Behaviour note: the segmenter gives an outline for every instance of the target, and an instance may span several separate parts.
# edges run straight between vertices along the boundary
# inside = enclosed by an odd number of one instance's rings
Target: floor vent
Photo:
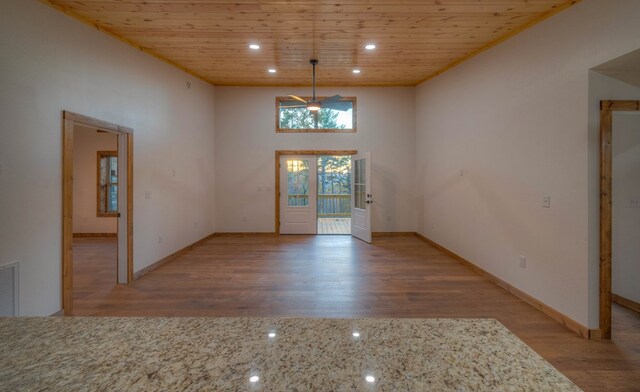
[[[15,262],[7,265],[0,266],[0,317],[11,316],[19,316],[18,305],[18,263]]]

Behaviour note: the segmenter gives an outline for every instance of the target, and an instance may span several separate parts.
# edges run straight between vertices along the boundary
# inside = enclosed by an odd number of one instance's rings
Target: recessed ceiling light
[[[268,69],[268,72],[271,73],[275,73],[278,71],[276,70],[277,69],[272,68]]]
[[[357,74],[361,73],[361,70],[360,69],[354,69],[351,71],[355,74]]]
[[[373,50],[377,47],[376,46],[375,44],[367,44],[365,47],[365,49],[369,50]]]
[[[259,376],[255,375],[253,376],[251,376],[249,380],[251,383],[255,383],[259,381]]]
[[[357,338],[358,337],[360,336],[360,333],[358,332],[353,332],[352,336]]]
[[[269,338],[273,338],[276,337],[276,333],[274,332],[270,332],[268,335]]]
[[[375,377],[371,375],[367,375],[365,378],[367,382],[372,383],[376,382],[375,381]]]
[[[257,50],[261,48],[260,47],[258,44],[251,44],[250,43],[249,48],[253,50]]]

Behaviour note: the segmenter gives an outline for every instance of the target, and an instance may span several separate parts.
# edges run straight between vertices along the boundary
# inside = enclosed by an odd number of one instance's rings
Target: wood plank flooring
[[[291,236],[269,237],[248,236],[244,237],[214,237],[181,257],[160,267],[128,286],[99,285],[104,281],[82,282],[92,273],[78,272],[75,283],[83,292],[74,302],[77,315],[118,316],[266,316],[337,317],[425,317],[496,318],[526,343],[585,391],[640,391],[640,315],[614,305],[613,341],[588,341],[567,330],[549,317],[466,268],[445,254],[414,237],[379,237],[370,245],[348,236]],[[115,248],[115,243],[99,242],[89,246],[90,239],[82,239],[82,246],[74,246],[76,265],[99,268],[102,263],[84,263],[77,260],[101,258],[99,248]],[[94,284],[92,292],[85,288]]]
[[[351,232],[351,218],[318,218],[317,233],[323,235],[349,235]]]

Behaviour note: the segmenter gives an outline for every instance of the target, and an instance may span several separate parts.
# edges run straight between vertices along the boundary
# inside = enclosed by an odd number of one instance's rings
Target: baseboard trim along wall
[[[117,238],[117,233],[73,233],[73,238],[87,238],[104,237]]]
[[[590,329],[538,300],[513,286],[488,272],[462,257],[441,245],[418,233],[414,233],[417,237],[457,260],[467,267],[510,293],[521,299],[563,325],[568,329],[587,339],[600,339],[600,330],[596,329]]]
[[[216,237],[241,237],[256,236],[271,237],[276,236],[276,232],[220,232],[215,234]]]
[[[136,280],[155,269],[168,262],[173,260],[191,250],[196,246],[200,244],[217,235],[218,234],[213,233],[175,252],[152,264],[134,273],[134,280]]]
[[[612,293],[611,297],[612,301],[613,302],[624,307],[636,312],[640,313],[640,303],[634,301],[620,296]]]
[[[372,237],[390,237],[409,236],[415,236],[416,232],[372,232]]]

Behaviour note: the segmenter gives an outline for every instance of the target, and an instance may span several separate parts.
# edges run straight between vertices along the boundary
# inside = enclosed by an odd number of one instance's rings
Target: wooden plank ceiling
[[[190,0],[40,0],[50,5],[175,65],[216,85],[248,85],[309,86],[311,77],[310,58],[319,59],[317,73],[319,86],[399,86],[414,85],[434,76],[578,1],[574,0],[309,0]],[[363,49],[369,42],[378,46],[373,52]],[[261,45],[260,50],[249,50],[250,42]],[[267,73],[268,68],[276,68],[277,74]],[[354,68],[361,69],[361,74],[352,74]]]

